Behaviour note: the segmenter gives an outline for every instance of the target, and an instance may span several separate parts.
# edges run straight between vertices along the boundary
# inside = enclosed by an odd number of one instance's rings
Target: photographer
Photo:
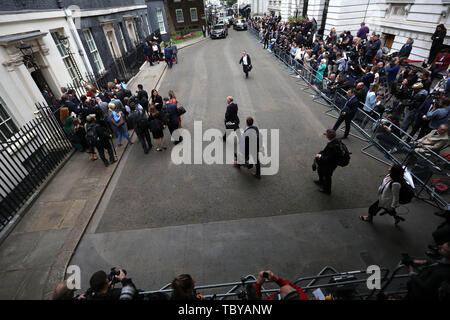
[[[301,288],[282,278],[276,275],[272,271],[268,270],[266,271],[262,271],[259,273],[254,287],[259,300],[262,300],[261,287],[266,281],[272,281],[276,283],[280,288],[280,292],[274,294],[270,296],[267,300],[307,300],[307,296]]]
[[[86,292],[85,296],[87,300],[130,300],[134,298],[136,294],[136,289],[131,279],[126,278],[126,271],[121,269],[117,271],[114,268],[108,276],[103,270],[101,270],[96,272],[91,276],[90,281],[90,289]],[[122,283],[122,288],[114,288],[114,285],[118,282]]]
[[[448,241],[439,246],[440,261],[432,262],[425,260],[420,260],[412,259],[406,255],[401,262],[408,267],[412,279],[407,283],[408,293],[405,299],[408,300],[423,300],[438,301],[440,288],[443,283],[450,280],[450,241]],[[415,270],[420,266],[424,266],[417,272]]]

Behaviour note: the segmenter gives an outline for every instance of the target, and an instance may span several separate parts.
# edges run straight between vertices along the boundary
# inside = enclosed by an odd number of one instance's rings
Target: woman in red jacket
[[[272,295],[265,300],[308,300],[306,295],[304,291],[299,287],[288,281],[280,277],[275,275],[272,271],[268,270],[266,271],[261,271],[258,276],[257,280],[255,284],[255,290],[257,295],[260,300],[262,299],[261,288],[262,284],[266,281],[272,281],[276,283],[280,288],[280,292]]]

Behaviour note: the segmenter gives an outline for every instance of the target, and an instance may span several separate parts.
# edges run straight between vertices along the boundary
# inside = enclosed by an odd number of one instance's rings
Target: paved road
[[[341,270],[364,268],[367,264],[379,263],[391,268],[398,260],[400,252],[421,254],[429,241],[431,232],[439,221],[431,214],[433,210],[421,203],[413,203],[399,210],[407,219],[401,228],[395,228],[391,219],[386,216],[380,217],[372,226],[357,219],[375,199],[377,187],[386,170],[385,166],[361,154],[359,150],[364,144],[352,136],[346,143],[353,153],[350,167],[338,168],[333,178],[333,196],[320,194],[312,180],[317,178],[311,170],[312,157],[327,143],[322,134],[335,120],[324,114],[326,108],[314,102],[254,39],[247,32],[230,31],[228,38],[219,40],[209,40],[181,50],[178,64],[163,77],[160,93],[165,96],[170,89],[175,91],[180,102],[189,111],[183,118],[183,127],[192,131],[194,120],[203,121],[203,128],[222,128],[227,95],[233,95],[239,106],[240,120],[253,115],[259,128],[280,129],[280,169],[277,175],[264,177],[259,181],[253,178],[246,169],[238,170],[229,165],[175,165],[171,163],[170,150],[145,154],[137,143],[126,154],[112,184],[91,223],[89,231],[83,239],[72,262],[81,266],[85,275],[82,279],[85,288],[90,274],[98,269],[119,266],[126,268],[142,288],[156,289],[171,280],[177,274],[185,272],[192,273],[200,284],[236,280],[245,274],[256,273],[263,268],[269,267],[288,278],[317,273],[324,265],[332,265]],[[238,61],[244,48],[251,56],[254,68],[246,80]]]

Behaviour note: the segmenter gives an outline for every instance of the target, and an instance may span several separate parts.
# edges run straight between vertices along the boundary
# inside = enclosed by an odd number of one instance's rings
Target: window
[[[19,131],[17,127],[14,123],[11,117],[8,113],[3,104],[1,100],[0,101],[0,141],[3,142],[7,141],[10,138],[17,132]]]
[[[157,9],[157,16],[158,24],[160,31],[161,34],[165,34],[166,32],[164,21],[162,9]]]
[[[128,20],[126,23],[127,28],[129,37],[130,37],[131,42],[133,47],[137,44],[138,40],[137,39],[139,38],[137,38],[135,25],[133,20]]]
[[[60,34],[56,31],[52,32],[51,33],[51,34],[63,60],[64,63],[73,83],[76,84],[80,84],[82,80],[82,79],[79,78],[76,65],[75,62],[69,53],[67,49],[61,42],[58,38]]]
[[[147,27],[148,33],[149,36],[151,33],[150,25],[149,24],[148,16],[149,15],[145,14],[145,22]]]
[[[97,73],[101,73],[104,69],[104,67],[100,56],[94,40],[90,29],[83,30],[83,34],[87,43],[88,48],[90,53],[91,53],[93,60]]]
[[[183,10],[181,9],[176,9],[176,15],[177,23],[183,23],[184,21]]]
[[[124,48],[125,52],[129,51],[128,50],[124,37],[123,30],[122,22],[119,22],[118,25],[120,38]]]
[[[197,8],[190,8],[191,21],[193,22],[198,21]]]

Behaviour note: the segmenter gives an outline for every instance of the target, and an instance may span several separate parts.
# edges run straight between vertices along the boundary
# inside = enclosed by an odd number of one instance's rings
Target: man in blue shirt
[[[390,87],[395,80],[400,69],[400,61],[398,57],[397,56],[394,60],[394,62],[390,64],[386,67],[387,79],[388,87]]]

